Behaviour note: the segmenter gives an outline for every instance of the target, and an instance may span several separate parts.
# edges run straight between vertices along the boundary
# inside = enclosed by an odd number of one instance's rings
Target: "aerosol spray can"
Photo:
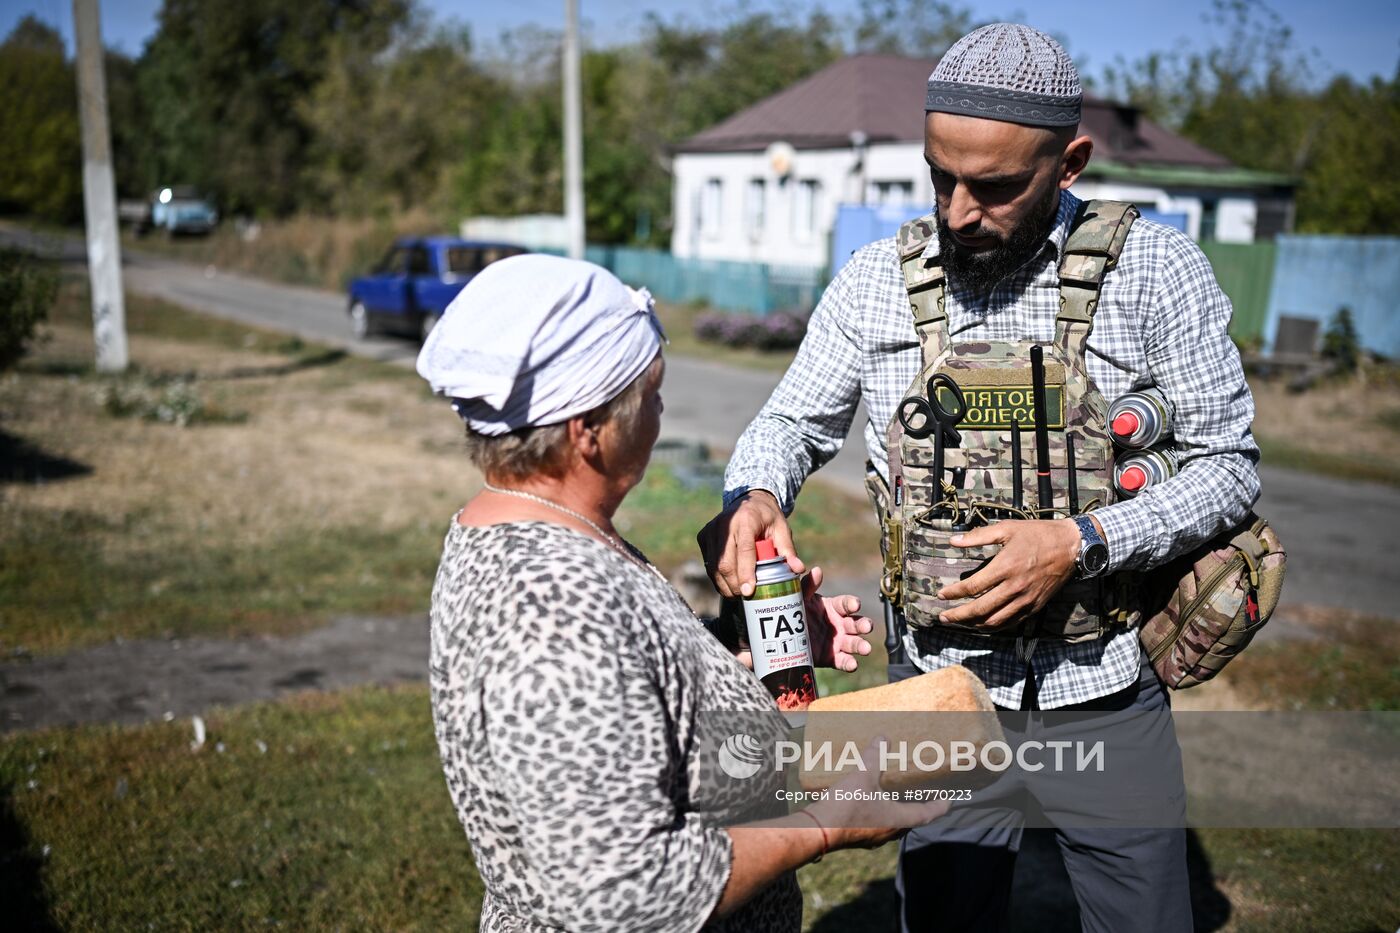
[[[1114,475],[1115,485],[1120,495],[1125,498],[1134,497],[1150,486],[1162,483],[1177,472],[1176,460],[1167,448],[1160,447],[1137,452],[1116,462]]]
[[[1156,387],[1127,393],[1114,400],[1106,416],[1113,441],[1124,448],[1135,449],[1150,448],[1170,435],[1172,426],[1172,410],[1166,398]]]
[[[752,657],[754,673],[772,694],[779,709],[787,713],[802,712],[816,697],[815,672],[808,639],[808,625],[800,578],[790,570],[784,557],[779,556],[772,541],[765,538],[756,542],[756,584],[753,595],[743,600],[748,643]]]

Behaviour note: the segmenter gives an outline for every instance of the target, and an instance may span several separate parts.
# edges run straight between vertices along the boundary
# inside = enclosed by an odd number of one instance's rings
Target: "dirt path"
[[[319,628],[293,636],[125,640],[53,656],[5,659],[0,665],[0,732],[100,722],[130,724],[202,714],[211,708],[272,700],[292,692],[310,689],[333,690],[362,685],[426,681],[429,645],[427,615],[402,617],[342,616]],[[878,604],[873,582],[869,587],[835,578],[825,593],[856,593],[878,622]],[[870,637],[875,652],[883,652],[879,628]]]
[[[0,732],[96,722],[135,723],[200,714],[210,708],[273,699],[293,691],[424,680],[427,672],[428,624],[426,615],[401,618],[343,617],[313,631],[290,637],[160,639],[116,642],[52,657],[8,660],[0,666]]]
[[[0,664],[0,732],[100,722],[130,724],[202,714],[212,708],[276,699],[289,693],[309,689],[333,690],[368,684],[422,682],[427,675],[428,623],[424,614],[397,618],[343,616],[320,628],[296,636],[278,637],[159,639],[115,642],[56,656],[10,659]],[[1175,705],[1186,710],[1250,708],[1223,684],[1176,695]],[[828,592],[856,592],[866,607],[877,606],[874,595],[838,581]],[[883,657],[883,634],[878,625],[870,638],[875,657]],[[1313,634],[1300,622],[1290,635],[1305,636]]]

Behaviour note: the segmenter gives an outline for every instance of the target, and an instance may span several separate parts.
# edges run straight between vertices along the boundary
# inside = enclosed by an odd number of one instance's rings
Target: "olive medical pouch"
[[[1138,636],[1159,678],[1171,689],[1185,689],[1208,681],[1246,647],[1271,616],[1278,603],[1287,559],[1279,538],[1266,521],[1251,513],[1241,524],[1147,575],[1145,619]]]
[[[911,628],[924,628],[939,624],[941,612],[970,601],[966,599],[946,600],[938,598],[937,591],[941,587],[970,577],[991,560],[1000,549],[999,544],[970,548],[955,548],[948,542],[957,532],[921,522],[906,526],[905,536],[904,611]],[[977,630],[973,627],[943,622],[947,626]]]

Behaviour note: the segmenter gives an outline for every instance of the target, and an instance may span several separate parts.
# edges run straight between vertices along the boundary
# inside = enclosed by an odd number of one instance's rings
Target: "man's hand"
[[[870,619],[859,615],[861,605],[858,597],[851,595],[824,597],[817,591],[823,581],[823,570],[815,566],[803,582],[803,593],[808,623],[807,630],[814,664],[820,667],[828,667],[847,672],[854,672],[858,666],[857,656],[869,655],[872,646],[861,636],[869,633],[874,626]]]
[[[943,587],[938,594],[940,599],[950,600],[975,597],[971,603],[941,612],[944,621],[995,628],[1040,610],[1074,573],[1082,536],[1073,519],[1055,520],[1003,521],[952,537],[949,543],[963,548],[999,544],[1002,548],[987,565],[965,580]]]
[[[754,593],[756,560],[755,543],[760,538],[772,538],[778,553],[786,557],[789,566],[795,574],[803,574],[805,567],[797,555],[785,517],[775,497],[765,490],[753,490],[731,504],[730,508],[716,516],[696,535],[704,564],[718,592],[725,597],[746,597]]]

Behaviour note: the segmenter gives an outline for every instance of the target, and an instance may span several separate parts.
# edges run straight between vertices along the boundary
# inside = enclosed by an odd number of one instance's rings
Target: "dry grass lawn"
[[[1285,381],[1250,377],[1256,405],[1256,416],[1253,429],[1263,451],[1265,464],[1290,467],[1342,478],[1353,478],[1400,485],[1400,369],[1374,366],[1365,374],[1324,382],[1302,393],[1289,392]]]
[[[135,298],[130,347],[134,370],[123,377],[98,377],[90,371],[93,339],[84,325],[81,289],[68,283],[46,340],[18,371],[0,381],[0,429],[26,460],[66,463],[67,478],[0,483],[0,519],[11,575],[0,569],[7,606],[0,610],[0,641],[6,650],[52,651],[106,637],[205,631],[284,631],[325,617],[322,610],[355,608],[403,611],[425,608],[437,547],[450,516],[480,482],[462,453],[453,417],[410,373],[351,359],[250,330],[211,325],[205,341],[165,336],[162,321],[185,313]],[[135,416],[114,417],[103,399],[117,395],[158,397],[178,382],[215,418],[181,427]],[[42,479],[52,466],[34,468]]]
[[[197,315],[137,296],[127,302],[132,371],[120,377],[96,376],[86,300],[79,281],[66,282],[45,341],[0,386],[0,443],[16,462],[0,471],[0,655],[56,652],[118,637],[286,633],[346,612],[395,614],[426,611],[443,534],[452,515],[479,487],[480,478],[464,456],[460,424],[412,371]],[[682,484],[665,469],[654,469],[623,506],[617,525],[667,572],[696,555],[695,532],[718,508],[718,489]],[[794,519],[794,531],[815,554],[844,554],[859,540],[864,561],[826,562],[833,573],[873,572],[874,532],[864,501],[814,485]],[[141,416],[171,397],[191,419],[184,427]]]
[[[108,416],[97,398],[100,380],[20,375],[4,381],[0,394],[5,429],[39,442],[46,452],[99,468],[75,481],[9,487],[6,502],[21,507],[108,513],[116,503],[126,513],[148,516],[144,530],[152,535],[193,541],[209,534],[250,546],[270,543],[289,525],[326,533],[368,520],[394,527],[421,519],[424,500],[439,505],[439,515],[474,491],[478,479],[463,455],[445,442],[455,427],[449,413],[427,393],[410,393],[396,380],[360,380],[328,387],[328,372],[314,366],[287,374],[238,376],[237,372],[264,368],[273,373],[288,362],[285,356],[134,336],[131,356],[141,373],[159,378],[193,371],[198,393],[220,408],[247,415],[247,423],[196,425],[185,429]],[[91,334],[62,324],[33,363],[91,357]],[[143,548],[144,542],[123,536],[108,543],[111,548]]]

